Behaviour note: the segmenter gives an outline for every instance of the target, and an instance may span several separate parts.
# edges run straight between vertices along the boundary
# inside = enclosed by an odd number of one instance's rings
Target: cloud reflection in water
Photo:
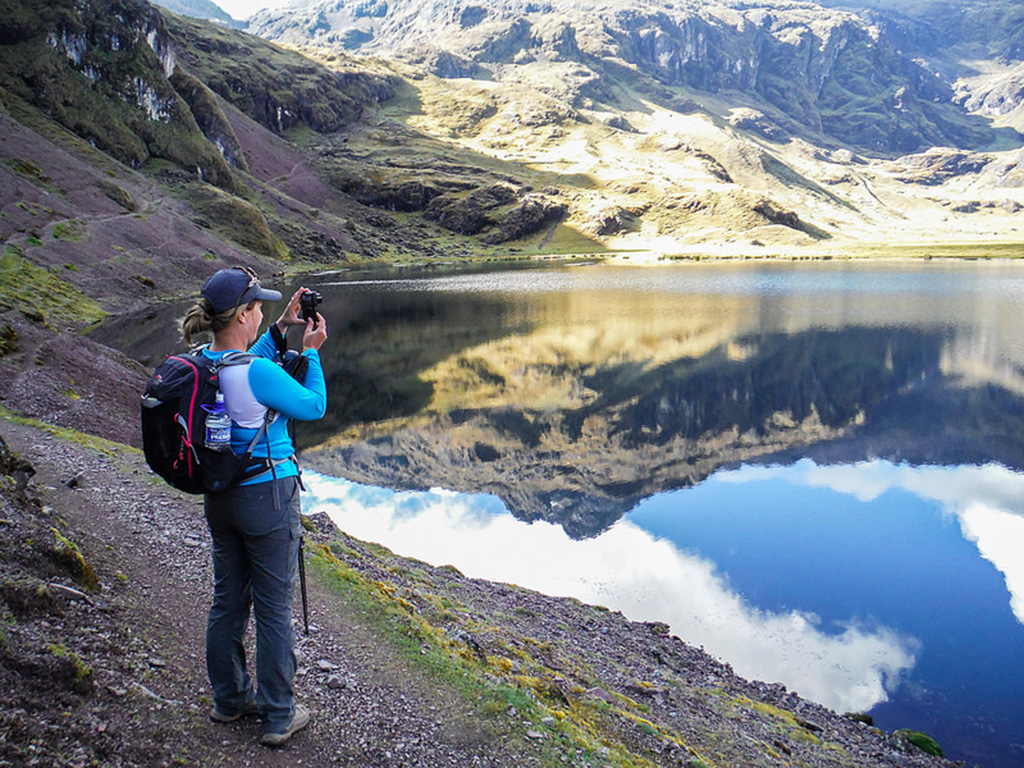
[[[915,663],[916,642],[885,627],[863,626],[850,622],[826,633],[816,615],[798,611],[768,612],[749,605],[733,591],[711,561],[679,550],[672,542],[654,536],[624,519],[599,536],[581,541],[570,539],[561,528],[541,521],[529,525],[513,518],[496,497],[435,490],[424,492],[396,492],[306,472],[305,511],[326,511],[340,528],[360,539],[381,543],[400,554],[436,564],[452,564],[469,576],[516,584],[549,594],[570,596],[617,610],[632,619],[665,621],[677,635],[730,663],[738,673],[748,678],[782,682],[802,695],[840,711],[865,711],[887,698],[886,688]]]

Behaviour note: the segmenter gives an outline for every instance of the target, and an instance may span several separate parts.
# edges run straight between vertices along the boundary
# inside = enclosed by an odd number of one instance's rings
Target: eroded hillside
[[[457,233],[482,233],[491,242],[519,241],[529,252],[562,245],[573,251],[596,247],[668,255],[848,253],[897,245],[1019,241],[1020,138],[1014,128],[1013,35],[983,51],[976,40],[985,23],[1007,22],[1005,4],[992,3],[972,18],[960,41],[933,44],[931,60],[907,43],[938,35],[919,15],[914,36],[900,26],[896,13],[838,11],[807,4],[684,4],[638,12],[613,3],[596,3],[583,11],[572,4],[441,5],[412,1],[369,7],[320,2],[256,14],[249,30],[295,46],[324,61],[363,52],[406,62],[390,65],[406,79],[405,92],[385,105],[383,124],[353,127],[342,163],[333,149],[320,153],[343,187],[368,204],[414,212]],[[518,198],[542,192],[533,209],[539,234],[519,229],[496,234],[491,228],[507,211],[490,178],[474,183],[467,171],[497,169],[519,183]],[[952,7],[943,5],[933,24],[951,35]],[[989,63],[970,69],[967,56]],[[955,60],[947,76],[935,68]]]

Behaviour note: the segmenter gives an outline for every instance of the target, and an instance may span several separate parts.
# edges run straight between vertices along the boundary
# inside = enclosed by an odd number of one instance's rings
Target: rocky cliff
[[[488,71],[498,79],[512,79],[544,63],[575,63],[587,71],[572,95],[577,106],[590,98],[616,104],[616,82],[639,80],[655,99],[660,86],[683,86],[760,106],[769,111],[778,129],[856,146],[871,152],[901,153],[935,145],[978,146],[990,140],[983,121],[969,119],[952,104],[952,85],[899,50],[880,26],[857,14],[809,4],[781,3],[653,3],[640,8],[619,2],[590,3],[512,1],[483,5],[464,0],[453,4],[419,0],[367,4],[330,0],[255,14],[248,29],[262,36],[296,44],[310,43],[402,58],[426,66],[443,77],[464,77]]]
[[[177,51],[159,11],[144,2],[127,3],[116,15],[103,3],[57,2],[39,6],[9,0],[1,10],[6,20],[0,42],[0,84],[11,95],[33,105],[76,134],[127,165],[138,168],[153,158],[161,158],[195,171],[202,178],[221,187],[232,188],[233,180],[222,155],[201,133],[192,112],[170,82],[176,68]]]
[[[39,7],[8,0],[4,12],[14,23],[5,26],[0,45],[3,73],[0,85],[125,164],[139,168],[154,158],[166,159],[220,187],[233,190],[234,180],[227,165],[243,163],[237,140],[212,93],[220,95],[269,128],[280,132],[301,123],[321,132],[334,130],[359,117],[362,104],[391,96],[387,81],[357,72],[344,77],[254,39],[248,47],[216,36],[217,28],[166,15],[142,0],[126,3],[115,13],[106,3],[50,3]]]

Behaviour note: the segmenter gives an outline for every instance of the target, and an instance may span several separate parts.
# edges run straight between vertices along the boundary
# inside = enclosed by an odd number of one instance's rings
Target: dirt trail
[[[105,589],[95,601],[101,610],[76,613],[71,605],[63,623],[48,621],[50,635],[85,631],[113,638],[119,627],[104,627],[103,618],[120,624],[128,646],[81,656],[95,671],[95,690],[84,708],[100,717],[93,740],[63,765],[88,765],[84,757],[105,754],[119,738],[155,740],[149,744],[150,760],[140,763],[126,757],[105,764],[169,766],[179,761],[202,766],[485,766],[533,764],[527,757],[505,762],[502,749],[483,727],[473,724],[470,711],[459,696],[422,677],[373,636],[357,613],[337,598],[329,598],[315,572],[309,572],[312,635],[298,635],[302,659],[296,692],[315,714],[311,726],[278,751],[259,746],[260,727],[256,718],[225,726],[208,721],[209,693],[203,652],[205,623],[211,592],[209,544],[199,498],[186,496],[154,482],[138,452],[125,450],[111,456],[55,438],[36,429],[0,420],[0,433],[12,449],[37,469],[28,489],[40,497],[97,572]],[[59,711],[38,715],[61,720]],[[70,636],[63,644],[76,647]]]

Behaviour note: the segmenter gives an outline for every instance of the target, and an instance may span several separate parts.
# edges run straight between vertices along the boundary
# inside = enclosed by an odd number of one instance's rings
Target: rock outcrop
[[[278,133],[300,126],[307,126],[320,134],[336,131],[358,119],[367,105],[387,100],[393,96],[397,78],[376,74],[357,67],[329,69],[293,51],[287,51],[258,39],[228,34],[218,35],[207,25],[182,17],[168,16],[168,27],[177,44],[177,61],[202,80],[209,89],[259,123]]]
[[[14,22],[0,39],[0,86],[127,165],[139,168],[152,158],[163,158],[225,189],[234,189],[234,181],[222,152],[203,135],[187,102],[180,96],[170,81],[177,65],[177,48],[159,11],[141,0],[124,3],[115,14],[106,4],[98,2],[74,3],[64,0],[40,6],[15,1],[9,6]]]
[[[429,68],[441,77],[465,77],[474,71],[468,63],[452,68],[452,61],[471,62],[503,78],[503,70],[545,62],[575,62],[593,72],[602,84],[601,95],[614,99],[607,82],[623,78],[649,80],[655,84],[692,88],[709,93],[743,93],[783,116],[786,124],[770,130],[817,135],[879,153],[906,153],[932,145],[974,146],[987,140],[987,126],[964,119],[954,104],[951,84],[905,55],[874,24],[852,13],[806,4],[766,4],[753,7],[726,3],[657,4],[640,8],[607,1],[585,7],[559,0],[541,5],[515,0],[487,7],[463,0],[454,5],[425,0],[397,0],[364,13],[331,0],[306,6],[258,12],[250,22],[250,32],[290,43],[341,44],[363,52],[402,57]]]

